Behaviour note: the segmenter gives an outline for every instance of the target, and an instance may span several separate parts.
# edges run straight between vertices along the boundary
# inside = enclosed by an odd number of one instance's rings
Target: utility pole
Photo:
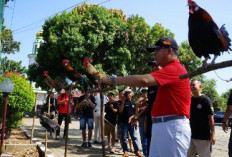
[[[1,35],[2,30],[3,18],[4,11],[6,0],[0,0],[0,71],[1,69],[1,58],[2,50]]]

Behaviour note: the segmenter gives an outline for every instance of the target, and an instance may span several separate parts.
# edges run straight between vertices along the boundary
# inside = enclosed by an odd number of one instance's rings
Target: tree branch
[[[231,66],[232,66],[232,60],[228,61],[225,61],[220,63],[214,64],[209,64],[206,66],[199,67],[197,70],[193,71],[183,75],[180,75],[179,78],[182,79],[190,78],[194,76],[198,75],[214,70],[224,68]]]

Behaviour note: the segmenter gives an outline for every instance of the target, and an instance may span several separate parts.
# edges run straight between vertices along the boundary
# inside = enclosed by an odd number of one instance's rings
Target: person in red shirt
[[[151,115],[152,115],[152,136],[149,157],[170,157],[180,157],[178,156],[184,157],[187,155],[187,151],[190,145],[190,141],[191,133],[189,122],[190,112],[191,94],[190,85],[189,79],[180,80],[179,76],[187,73],[186,69],[180,64],[178,57],[178,46],[176,42],[173,38],[169,37],[162,37],[152,46],[148,48],[148,51],[153,52],[158,65],[163,68],[159,70],[150,74],[140,75],[134,75],[125,77],[121,77],[113,78],[115,77],[101,79],[98,83],[100,88],[101,87],[114,84],[129,86],[138,86],[142,87],[151,86],[159,86],[157,94],[156,99],[153,104]]]
[[[67,112],[68,110],[67,110],[69,98],[69,94],[70,94],[69,88],[66,88],[65,91],[65,93],[63,93],[58,96],[57,103],[59,105],[58,110],[59,114],[58,115],[58,124],[61,126],[63,119],[65,119],[64,133],[63,138],[65,138],[66,132],[66,126],[68,122],[67,116]],[[56,139],[59,140],[60,130],[60,129],[56,131]],[[73,105],[73,101],[72,99],[69,107],[69,112],[70,114],[71,112],[71,105]]]

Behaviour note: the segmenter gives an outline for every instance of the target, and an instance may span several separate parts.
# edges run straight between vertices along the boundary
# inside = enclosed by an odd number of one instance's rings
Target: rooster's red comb
[[[87,63],[91,62],[92,61],[91,58],[87,58],[83,60],[83,64],[85,68],[87,67]]]
[[[82,62],[85,63],[93,61],[90,59],[92,58],[87,58]]]
[[[193,0],[188,0],[188,4],[190,4],[194,2]]]
[[[62,63],[63,61],[63,64],[69,63],[69,60],[67,59],[63,59]]]
[[[44,71],[43,74],[43,75],[47,75],[48,73],[48,71]]]

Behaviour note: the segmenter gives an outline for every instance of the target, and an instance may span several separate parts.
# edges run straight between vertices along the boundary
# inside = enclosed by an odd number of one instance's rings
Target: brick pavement
[[[79,130],[79,121],[77,120],[72,120],[72,122],[69,126],[69,137],[70,139],[68,143],[68,157],[72,157],[76,156],[81,157],[97,157],[101,156],[102,152],[101,145],[97,145],[93,144],[93,148],[81,148],[82,141],[81,130]],[[60,140],[55,140],[49,136],[48,141],[48,149],[53,153],[55,157],[63,157],[64,155],[65,144],[65,140],[61,138]],[[39,122],[39,118],[36,118],[35,122],[34,137],[38,138],[44,145],[45,141],[45,129],[41,126]],[[32,124],[32,118],[23,118],[23,125],[26,129],[31,130]],[[114,154],[109,154],[107,151],[106,155],[111,157],[122,156],[122,153],[117,152]],[[64,123],[63,121],[61,128],[60,134],[62,138],[63,133]],[[119,150],[119,143],[116,143],[116,151]],[[130,156],[136,156],[132,153],[129,153]],[[141,145],[140,148],[141,150]]]
[[[71,157],[77,156],[80,157],[97,157],[101,156],[101,145],[94,145],[93,143],[93,148],[89,149],[90,148],[81,148],[80,146],[82,143],[81,132],[79,129],[79,121],[77,120],[73,120],[71,124],[70,123],[69,138],[70,138],[68,146],[68,156]],[[213,147],[212,157],[227,157],[228,151],[228,142],[230,133],[230,129],[227,134],[222,131],[221,126],[217,125],[216,127],[215,125],[216,131],[216,139],[217,139],[216,143]],[[64,139],[60,139],[59,141],[55,140],[50,137],[48,139],[48,146],[49,150],[53,153],[55,157],[63,157],[64,155],[64,149],[65,141]],[[40,119],[36,118],[35,125],[35,132],[34,136],[38,138],[42,143],[44,143],[45,135],[45,129],[40,125],[39,120]],[[32,118],[23,118],[23,124],[26,129],[31,130],[32,122]],[[106,152],[107,156],[113,157],[122,156],[122,153],[118,153],[114,154],[109,154],[107,153]],[[120,148],[118,143],[116,143],[116,151]],[[63,135],[63,128],[64,128],[63,124],[61,128],[61,135]],[[135,156],[134,154],[130,153],[129,155],[131,156]],[[140,141],[139,144],[140,146]],[[140,148],[141,150],[141,145]]]

